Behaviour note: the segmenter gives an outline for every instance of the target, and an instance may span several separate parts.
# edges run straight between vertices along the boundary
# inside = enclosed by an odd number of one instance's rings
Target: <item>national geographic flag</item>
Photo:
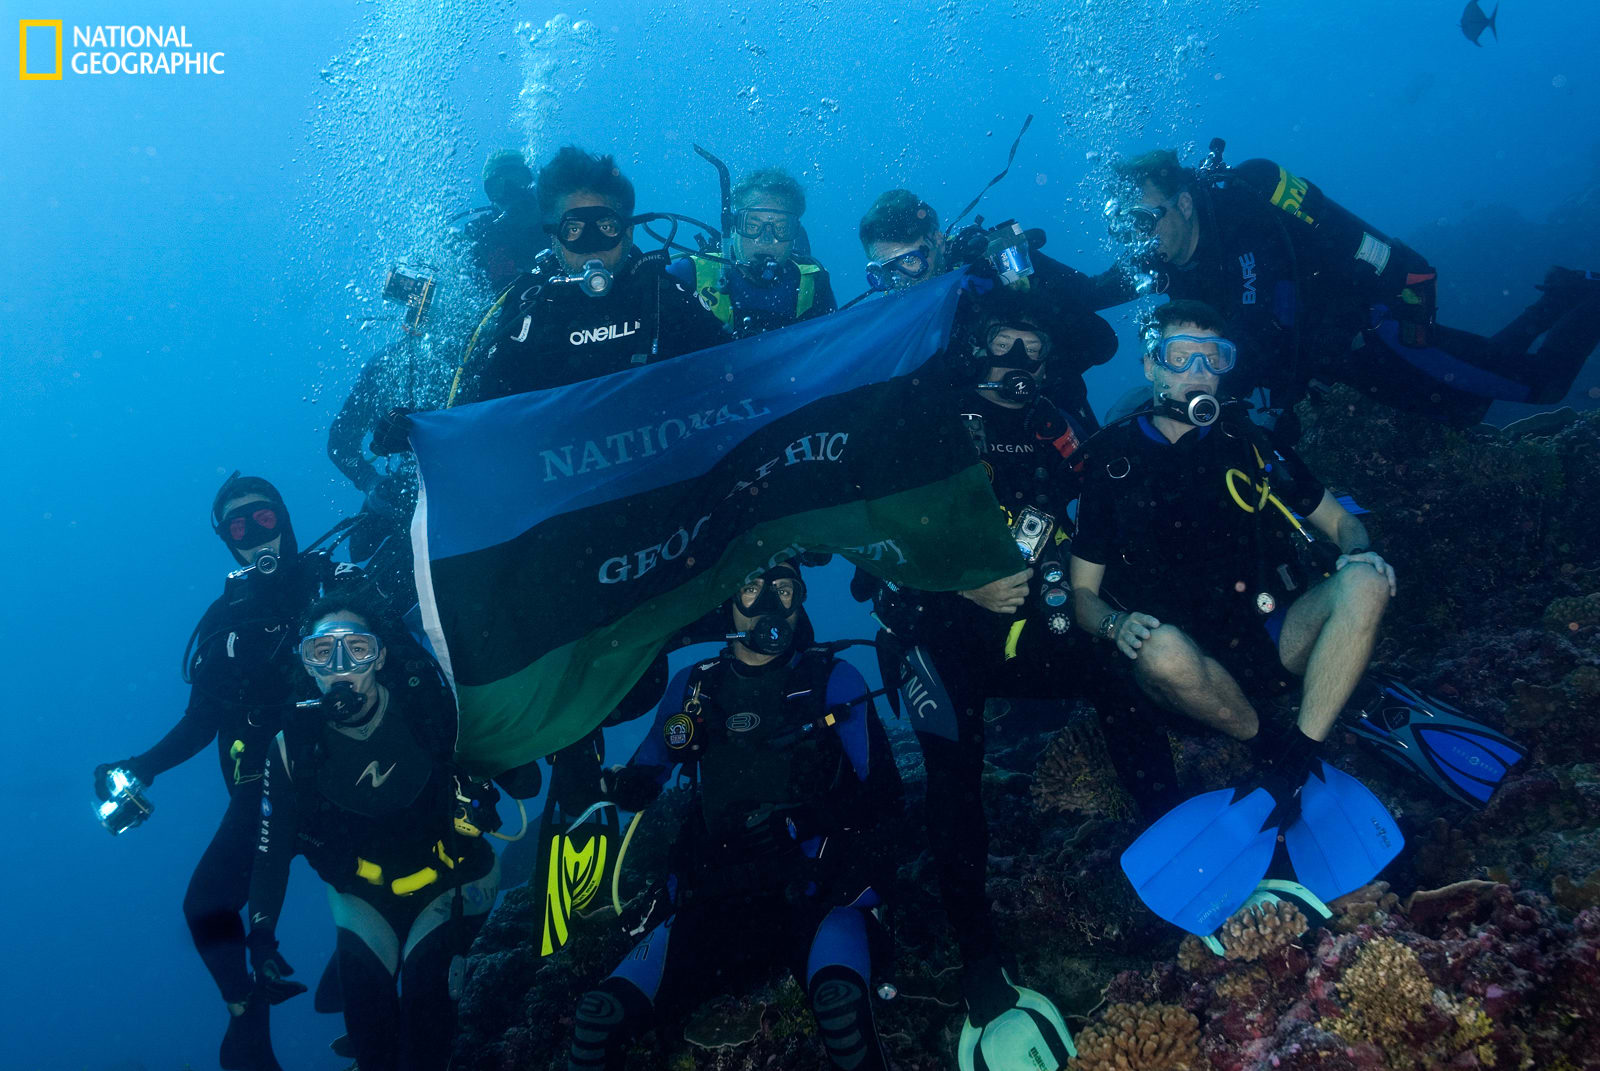
[[[422,486],[412,531],[422,615],[431,643],[456,686],[460,707],[459,757],[474,768],[493,773],[550,754],[582,738],[605,718],[672,635],[722,602],[747,576],[807,549],[834,552],[897,584],[929,590],[966,590],[1015,571],[1019,558],[982,468],[946,394],[924,377],[925,365],[949,343],[962,276],[956,273],[847,311],[678,358],[567,386],[414,416],[412,438]]]

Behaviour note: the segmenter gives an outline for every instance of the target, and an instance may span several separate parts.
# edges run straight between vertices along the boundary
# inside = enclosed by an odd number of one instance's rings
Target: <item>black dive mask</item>
[[[993,391],[1004,400],[1021,403],[1029,403],[1039,398],[1039,386],[1035,375],[1020,369],[1012,369],[997,381],[986,381],[978,384],[978,389]]]
[[[605,252],[616,248],[621,242],[626,223],[613,208],[601,205],[570,209],[556,224],[545,228],[570,252],[577,254]]]
[[[1155,407],[1156,413],[1198,427],[1208,427],[1217,420],[1221,412],[1221,404],[1216,396],[1202,391],[1190,393],[1185,399],[1179,399],[1164,393],[1158,397]]]

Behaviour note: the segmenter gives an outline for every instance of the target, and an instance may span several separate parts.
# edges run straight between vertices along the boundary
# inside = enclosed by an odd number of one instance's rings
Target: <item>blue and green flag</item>
[[[672,635],[722,602],[749,575],[806,550],[834,552],[895,583],[928,590],[968,589],[1016,570],[1017,551],[965,430],[930,364],[949,344],[962,278],[957,273],[847,311],[719,347],[568,386],[415,416],[412,436],[422,487],[413,532],[419,599],[428,636],[456,687],[460,708],[459,757],[473,767],[493,773],[554,752],[584,736],[608,715]]]

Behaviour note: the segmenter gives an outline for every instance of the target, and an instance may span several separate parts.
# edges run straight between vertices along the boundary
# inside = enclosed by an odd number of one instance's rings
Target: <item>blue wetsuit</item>
[[[815,648],[754,668],[724,656],[684,669],[670,683],[650,730],[622,774],[624,803],[643,804],[659,792],[679,765],[695,770],[695,806],[674,846],[664,892],[671,913],[653,927],[607,979],[582,999],[568,1067],[588,1071],[617,1068],[625,1040],[643,1030],[652,1017],[691,1009],[733,965],[764,967],[784,959],[805,983],[830,1058],[836,1066],[868,1070],[885,1066],[872,1023],[870,1002],[872,909],[882,903],[874,881],[886,852],[869,844],[898,803],[898,779],[863,679],[853,667]]]

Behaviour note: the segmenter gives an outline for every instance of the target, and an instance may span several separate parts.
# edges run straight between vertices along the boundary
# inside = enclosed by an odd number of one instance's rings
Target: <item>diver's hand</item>
[[[108,774],[115,769],[122,769],[136,778],[143,784],[148,786],[153,777],[145,777],[143,771],[136,768],[134,759],[125,759],[109,763],[100,764],[94,769],[95,795],[103,802],[108,801],[110,796],[108,781]]]
[[[1335,563],[1335,572],[1352,563],[1365,563],[1370,565],[1387,579],[1391,599],[1397,595],[1397,581],[1395,571],[1391,565],[1377,553],[1369,550],[1354,554],[1340,555]]]
[[[286,980],[295,972],[278,950],[277,943],[271,931],[251,931],[247,941],[255,979],[255,993],[269,1004],[275,1005],[306,992],[308,987],[304,984]]]
[[[400,407],[391,409],[380,418],[373,432],[370,450],[374,455],[387,457],[395,453],[405,452],[410,449],[409,436],[412,430],[411,415],[416,410]]]
[[[990,582],[978,588],[959,592],[963,596],[995,614],[1009,615],[1021,608],[1028,595],[1031,567],[1007,577]]]
[[[1118,650],[1131,660],[1136,660],[1139,656],[1139,650],[1155,629],[1160,627],[1161,622],[1152,615],[1140,612],[1129,612],[1123,616],[1118,623],[1114,636],[1114,641]]]
[[[602,797],[609,800],[622,810],[639,811],[650,805],[660,794],[661,786],[655,779],[653,771],[645,768],[630,766],[612,766],[602,771],[600,777],[600,792]]]
[[[390,473],[368,490],[363,506],[365,510],[379,516],[395,520],[409,518],[414,511],[416,500],[416,490],[413,478],[409,473]]]

